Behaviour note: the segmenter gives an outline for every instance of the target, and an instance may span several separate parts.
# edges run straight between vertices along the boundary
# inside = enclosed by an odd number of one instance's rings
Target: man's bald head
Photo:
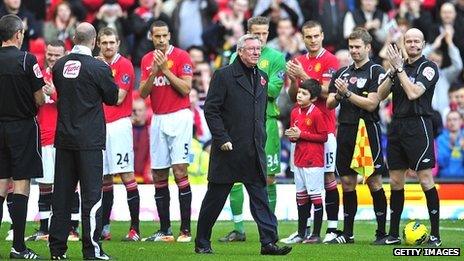
[[[405,39],[410,37],[414,37],[414,38],[418,37],[422,39],[420,40],[424,40],[424,35],[419,29],[415,28],[410,28],[412,29],[407,30],[405,34]]]
[[[406,32],[404,36],[404,46],[410,62],[412,62],[421,57],[422,53],[422,49],[423,49],[425,45],[424,36],[422,32],[416,28],[412,28],[407,31]]]
[[[96,36],[96,31],[94,27],[90,23],[84,22],[79,24],[76,28],[75,34],[73,40],[74,40],[74,44],[79,45],[83,45],[88,47],[92,49],[94,48]]]

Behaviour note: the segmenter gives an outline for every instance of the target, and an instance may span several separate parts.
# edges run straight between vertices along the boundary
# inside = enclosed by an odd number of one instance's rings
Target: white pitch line
[[[443,230],[458,231],[464,231],[464,228],[449,227],[441,227],[439,228]]]

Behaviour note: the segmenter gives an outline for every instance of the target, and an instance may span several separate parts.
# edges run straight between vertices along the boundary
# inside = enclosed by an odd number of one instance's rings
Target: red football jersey
[[[326,84],[327,86],[330,82],[332,76],[339,68],[339,64],[337,58],[333,54],[326,50],[327,49],[322,48],[320,53],[312,58],[309,54],[300,55],[294,59],[298,60],[302,65],[304,70],[308,76],[314,79],[318,80],[321,85]],[[336,121],[335,110],[331,110],[326,107],[326,99],[317,99],[315,103],[314,103],[326,116],[328,131],[330,133],[335,133],[336,125]]]
[[[108,106],[104,104],[104,111],[105,115],[106,123],[110,123],[120,119],[126,117],[130,116],[132,112],[132,93],[134,82],[135,76],[134,69],[131,62],[126,58],[117,53],[110,65],[115,82],[118,86],[120,88],[127,91],[126,97],[120,105],[116,106]]]
[[[153,87],[150,96],[152,108],[154,114],[165,114],[175,112],[190,107],[190,103],[189,96],[183,96],[171,86],[169,79],[159,70],[153,82]],[[171,72],[178,77],[187,76],[193,76],[193,68],[191,60],[187,52],[181,49],[174,47],[171,45],[166,53],[168,66]],[[151,71],[151,66],[153,59],[153,53],[152,51],[144,55],[141,62],[141,81],[144,81],[148,79]]]
[[[37,118],[39,123],[40,128],[41,140],[41,146],[54,145],[55,134],[57,122],[57,107],[55,99],[56,99],[56,95],[52,95],[52,97],[47,96],[44,104],[39,107]],[[48,68],[42,72],[44,80],[52,82],[51,68]]]
[[[296,145],[294,155],[294,162],[295,166],[303,168],[314,167],[324,167],[324,144],[327,140],[328,130],[324,119],[324,115],[314,103],[304,109],[297,106],[294,107],[291,113],[291,127],[297,126],[301,131],[300,138],[296,141]]]

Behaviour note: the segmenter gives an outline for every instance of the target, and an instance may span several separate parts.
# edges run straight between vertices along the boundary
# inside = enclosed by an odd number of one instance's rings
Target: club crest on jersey
[[[173,66],[174,62],[172,60],[168,60],[167,63],[168,70],[169,68],[170,70]]]
[[[317,72],[319,72],[321,69],[321,65],[322,64],[318,63],[314,66],[314,71]]]
[[[66,78],[77,78],[78,74],[79,75],[81,67],[81,62],[79,61],[74,60],[70,60],[66,62],[63,69],[63,77]]]
[[[431,67],[428,67],[424,68],[424,69],[422,73],[424,77],[425,76],[428,81],[431,81],[435,75],[435,70]]]
[[[33,71],[37,79],[38,78],[43,78],[43,75],[40,68],[38,64],[37,63],[33,65]]]
[[[358,79],[356,78],[358,77],[352,77],[349,79],[349,83],[354,84],[356,83]]]
[[[183,67],[183,73],[187,74],[191,74],[193,72],[192,67],[190,64],[185,64]]]
[[[283,70],[282,70],[278,72],[277,76],[280,80],[284,80],[285,75],[285,71]]]
[[[356,85],[358,89],[359,87],[360,89],[364,87],[367,81],[367,79],[363,78],[358,78],[357,81]]]
[[[121,79],[124,84],[128,84],[130,81],[130,76],[128,74],[124,74]]]
[[[268,67],[269,65],[269,61],[265,59],[263,59],[263,60],[259,62],[259,68],[264,69]]]
[[[267,82],[262,75],[261,78],[260,82],[263,87],[264,87]]]
[[[312,125],[312,120],[310,118],[306,118],[305,121],[305,125],[309,127],[310,126]]]

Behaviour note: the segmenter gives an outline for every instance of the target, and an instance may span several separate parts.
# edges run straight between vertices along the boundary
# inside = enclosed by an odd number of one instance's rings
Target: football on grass
[[[428,231],[427,227],[423,224],[417,221],[412,221],[407,224],[404,229],[403,234],[404,242],[405,240],[406,245],[420,245],[426,241],[428,235]]]

